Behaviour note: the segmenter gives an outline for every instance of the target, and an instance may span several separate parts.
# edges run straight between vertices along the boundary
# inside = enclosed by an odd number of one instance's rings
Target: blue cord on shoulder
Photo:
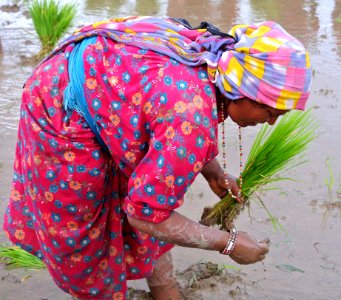
[[[85,76],[83,56],[84,52],[88,45],[95,44],[97,37],[93,36],[94,37],[87,38],[76,44],[69,57],[68,61],[68,65],[69,83],[64,91],[63,100],[63,106],[66,112],[67,111],[73,110],[83,116],[88,125],[91,129],[95,135],[97,140],[101,146],[103,150],[109,153],[109,150],[99,133],[100,129],[94,119],[91,115],[88,108],[88,104],[86,100],[84,90],[85,80]]]

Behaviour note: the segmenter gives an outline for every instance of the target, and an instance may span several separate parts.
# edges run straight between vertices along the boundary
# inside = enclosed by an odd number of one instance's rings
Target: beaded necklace
[[[239,138],[239,143],[240,161],[239,168],[240,166],[239,183],[239,190],[237,196],[234,195],[229,185],[227,177],[227,170],[226,147],[225,130],[225,126],[224,119],[225,121],[224,108],[224,102],[222,99],[221,103],[222,131],[222,149],[223,167],[225,183],[229,194],[233,199],[236,199],[237,197],[241,198],[242,184],[242,177],[243,165],[242,160],[243,156],[242,151],[242,142],[241,129],[240,125],[238,128]]]

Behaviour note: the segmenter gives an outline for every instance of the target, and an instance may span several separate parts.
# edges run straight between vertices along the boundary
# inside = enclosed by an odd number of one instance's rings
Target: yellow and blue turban
[[[209,23],[203,22],[196,28],[192,28],[187,21],[181,19],[146,17],[128,17],[108,20],[83,27],[79,29],[70,37],[63,42],[49,57],[71,43],[75,43],[92,36],[101,35],[119,42],[136,46],[142,49],[148,49],[168,56],[180,62],[190,66],[202,65],[206,64],[209,78],[219,89],[223,95],[232,100],[246,97],[275,108],[288,110],[293,109],[304,109],[311,85],[312,73],[308,53],[300,42],[284,30],[279,24],[269,21],[253,25],[237,25],[232,28],[229,33],[224,33]]]

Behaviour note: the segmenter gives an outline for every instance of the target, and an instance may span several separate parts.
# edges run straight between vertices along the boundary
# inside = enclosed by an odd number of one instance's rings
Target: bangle
[[[230,236],[224,249],[220,251],[221,254],[226,255],[230,255],[234,249],[237,241],[238,233],[236,229],[234,228],[233,227],[230,231]]]

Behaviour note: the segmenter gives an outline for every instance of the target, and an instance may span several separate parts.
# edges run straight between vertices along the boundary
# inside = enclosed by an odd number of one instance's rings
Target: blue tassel
[[[68,64],[68,70],[70,81],[65,90],[63,96],[63,106],[66,112],[75,111],[82,116],[83,116],[88,125],[94,133],[97,139],[103,150],[109,152],[108,148],[101,137],[99,133],[99,129],[95,121],[90,114],[84,92],[85,76],[83,57],[84,52],[88,45],[95,44],[97,37],[95,36],[83,40],[79,43],[76,44],[74,48],[69,57]]]

